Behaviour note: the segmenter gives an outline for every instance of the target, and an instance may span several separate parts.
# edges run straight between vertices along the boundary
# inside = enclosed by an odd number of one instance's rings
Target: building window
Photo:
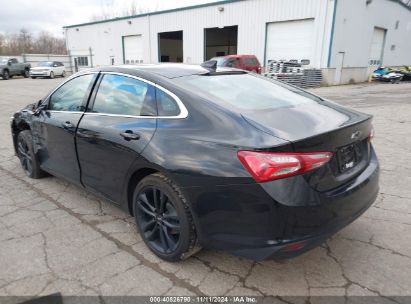
[[[88,57],[86,56],[82,57],[77,57],[77,62],[78,66],[88,66]]]

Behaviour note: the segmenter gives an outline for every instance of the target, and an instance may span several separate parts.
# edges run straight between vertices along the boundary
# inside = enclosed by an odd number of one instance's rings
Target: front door
[[[60,176],[78,184],[80,183],[80,171],[76,155],[75,140],[75,131],[80,120],[83,115],[93,82],[95,81],[96,74],[87,74],[75,78],[65,83],[50,95],[46,101],[47,105],[46,109],[40,112],[38,133],[40,133],[39,142],[36,144],[41,167],[54,175]]]
[[[120,201],[124,188],[127,183],[127,177],[130,169],[152,137],[156,129],[156,117],[155,89],[152,85],[134,78],[115,74],[101,74],[103,75],[93,102],[79,124],[76,138],[78,155],[81,168],[81,176],[83,184],[87,187],[102,194],[113,201]]]
[[[9,60],[10,64],[9,69],[10,75],[17,75],[23,72],[21,71],[20,70],[20,65],[16,59],[14,58],[13,58]]]

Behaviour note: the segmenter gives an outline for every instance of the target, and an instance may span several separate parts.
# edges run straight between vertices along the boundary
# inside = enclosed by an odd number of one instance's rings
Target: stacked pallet
[[[309,88],[316,87],[320,86],[322,79],[322,73],[321,69],[304,69],[304,74],[301,88]]]
[[[274,60],[269,60],[267,68],[266,66],[266,71],[263,75],[269,78],[279,80],[284,82],[298,87],[305,88],[315,87],[319,86],[322,80],[322,74],[320,69],[316,69],[310,68],[303,66],[309,64],[309,61],[302,60],[300,63],[296,60],[285,61],[285,60],[276,61]]]

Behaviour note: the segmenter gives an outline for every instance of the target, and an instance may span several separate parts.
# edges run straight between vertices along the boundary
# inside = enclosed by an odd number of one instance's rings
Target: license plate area
[[[342,147],[337,150],[338,166],[340,173],[346,172],[354,167],[360,162],[362,158],[361,147],[359,143],[354,143],[349,145]]]

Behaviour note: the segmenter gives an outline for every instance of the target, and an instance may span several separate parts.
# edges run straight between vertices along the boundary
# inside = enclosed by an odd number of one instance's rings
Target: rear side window
[[[316,98],[305,92],[292,87],[286,87],[285,85],[279,84],[264,77],[250,74],[233,74],[229,75],[199,75],[187,77],[183,77],[178,80],[188,89],[215,103],[219,104],[227,108],[247,111],[264,110],[274,109],[284,107],[292,107],[304,103],[315,102]]]
[[[245,57],[244,62],[247,66],[257,66],[259,65],[258,61],[254,58],[246,58]]]
[[[157,102],[158,114],[160,116],[176,116],[180,114],[180,110],[175,100],[169,95],[163,91],[159,89],[156,89],[156,98]]]
[[[95,99],[92,112],[98,113],[122,115],[137,116],[150,116],[155,115],[154,87],[142,81],[132,78],[124,76],[107,74],[103,76],[103,78],[99,86]]]
[[[228,61],[227,65],[225,66],[230,67],[236,68],[239,67],[239,59],[237,58],[229,58]]]

